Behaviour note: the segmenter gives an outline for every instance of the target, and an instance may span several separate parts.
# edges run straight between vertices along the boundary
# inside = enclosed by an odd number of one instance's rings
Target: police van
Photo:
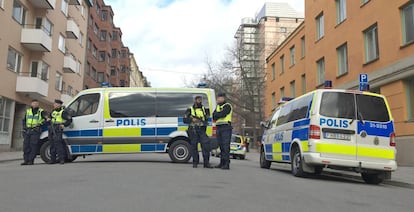
[[[356,91],[329,89],[321,89],[309,93],[283,104],[275,110],[270,120],[261,124],[266,128],[262,140],[260,163],[261,168],[270,168],[272,162],[291,163],[292,175],[301,177],[309,173],[320,174],[324,168],[328,168],[353,171],[360,173],[365,182],[371,184],[379,184],[385,179],[391,178],[391,172],[397,170],[395,142],[395,133],[393,119],[386,98],[378,94],[362,91]]]
[[[195,96],[203,96],[203,106],[212,109],[216,107],[215,92],[211,89],[192,88],[172,89],[148,88],[96,88],[82,91],[71,101],[67,105],[65,109],[73,118],[73,122],[69,127],[65,128],[63,137],[67,145],[68,160],[74,160],[78,156],[82,156],[94,154],[117,153],[168,153],[172,161],[184,163],[191,159],[190,143],[187,133],[188,125],[183,122],[183,116],[187,108],[193,105]],[[50,162],[50,142],[45,142],[40,149],[41,158],[46,162]],[[207,135],[211,137],[213,147],[217,146],[215,140],[215,131],[211,118],[208,119]],[[40,137],[47,141],[48,133],[44,132]]]

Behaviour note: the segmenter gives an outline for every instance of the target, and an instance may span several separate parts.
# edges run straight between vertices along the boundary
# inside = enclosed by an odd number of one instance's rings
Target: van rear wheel
[[[303,169],[303,160],[301,156],[301,154],[298,148],[294,148],[293,152],[292,156],[293,155],[291,162],[291,166],[292,174],[297,177],[304,177],[306,174]]]
[[[192,156],[190,151],[191,149],[191,148],[190,144],[186,141],[182,140],[178,140],[174,142],[173,142],[170,147],[169,150],[169,155],[173,163],[186,163],[190,160],[191,156]]]
[[[368,184],[377,185],[383,182],[383,180],[384,179],[380,178],[380,174],[365,173],[361,173],[362,179]]]

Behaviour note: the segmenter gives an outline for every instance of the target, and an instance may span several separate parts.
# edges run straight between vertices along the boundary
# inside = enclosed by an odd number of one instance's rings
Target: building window
[[[73,87],[69,85],[68,84],[67,94],[71,96],[73,96]]]
[[[106,21],[108,17],[108,11],[104,10],[103,10],[101,14],[101,19],[102,21]]]
[[[280,73],[283,74],[284,72],[285,67],[284,62],[284,56],[283,54],[280,58]]]
[[[272,75],[272,80],[275,80],[276,72],[276,66],[274,62],[271,66],[272,73],[271,77]]]
[[[411,79],[407,81],[407,100],[408,106],[407,104],[408,112],[408,120],[413,121],[414,121],[414,79]]]
[[[3,8],[4,9],[3,3],[5,2],[2,0],[0,0],[0,8]]]
[[[76,67],[76,73],[81,73],[81,69],[82,65],[80,61],[78,59]]]
[[[117,56],[117,50],[116,49],[112,49],[111,53],[111,57],[114,58],[118,57]]]
[[[6,98],[0,96],[0,132],[4,134],[4,133],[9,134],[11,129],[11,128],[10,124],[12,117],[11,118],[12,110],[14,110],[13,105],[13,101]]]
[[[88,21],[89,26],[92,26],[93,24],[93,17],[91,14],[90,17]]]
[[[117,40],[118,34],[118,32],[117,31],[113,31],[112,34],[112,40]]]
[[[91,77],[92,79],[96,80],[96,76],[97,72],[95,68],[93,67],[92,66]]]
[[[93,30],[95,35],[98,36],[99,28],[97,24],[95,22]]]
[[[362,0],[362,3],[363,5],[369,2],[371,0]]]
[[[126,71],[126,66],[125,65],[121,65],[121,73],[125,73]]]
[[[343,22],[346,18],[347,17],[346,8],[346,0],[335,0],[336,2],[336,23],[339,24]]]
[[[37,29],[41,29],[45,31],[50,37],[52,33],[53,24],[50,21],[49,19],[40,17],[37,17],[35,20],[35,28]]]
[[[57,72],[56,72],[55,87],[56,90],[58,91],[62,91],[62,81],[63,79],[62,74],[61,74]]]
[[[59,36],[58,45],[58,49],[63,53],[65,53],[65,49],[66,51],[65,46],[66,48],[65,43],[65,37],[64,39],[63,35],[60,34]]]
[[[112,76],[116,76],[116,69],[113,65],[110,70],[110,75]]]
[[[104,82],[104,73],[102,72],[98,72],[97,79],[98,83],[100,83]]]
[[[106,41],[106,39],[107,31],[103,30],[102,30],[100,34],[100,41]]]
[[[100,12],[100,6],[97,2],[96,7],[96,14],[98,14],[99,16]]]
[[[85,73],[86,75],[90,75],[90,63],[88,62],[87,61],[85,69]]]
[[[49,65],[42,61],[32,61],[31,66],[31,77],[36,77],[41,79],[42,80],[47,82],[48,80],[49,69]]]
[[[61,10],[65,15],[66,17],[68,14],[68,0],[64,0],[60,1],[62,2],[61,6]]]
[[[285,97],[285,88],[283,87],[280,88],[280,93],[282,98]]]
[[[90,50],[92,41],[91,39],[88,39],[87,44],[87,49]]]
[[[12,15],[13,19],[17,21],[20,24],[24,25],[25,23],[26,15],[26,11],[25,9],[19,1],[15,0],[14,0],[13,5]]]
[[[414,42],[414,2],[411,2],[411,3],[405,6],[401,9],[402,20],[403,36],[403,44],[406,44]]]
[[[63,80],[62,82],[62,93],[65,93],[66,91],[66,84]]]
[[[338,70],[338,76],[340,76],[347,73],[348,71],[348,54],[347,45],[346,43],[336,49],[337,51]]]
[[[121,53],[121,58],[126,58],[127,56],[126,50],[122,50]]]
[[[272,94],[272,109],[276,108],[277,104],[276,101],[277,103],[276,99],[276,95],[274,91]]]
[[[321,14],[320,15],[316,17],[316,39],[318,40],[324,37],[324,17],[323,13]]]
[[[305,50],[305,43],[306,45],[305,41],[305,37],[304,35],[301,39],[301,58],[304,58],[306,53]]]
[[[317,61],[317,84],[320,85],[324,83],[325,79],[325,63],[324,58],[321,58],[321,59]]]
[[[21,67],[22,57],[17,51],[12,48],[9,48],[8,51],[7,64],[7,68],[12,71],[18,73],[21,71]]]
[[[290,84],[290,92],[291,96],[289,97],[294,97],[292,98],[296,97],[296,94],[295,81],[291,81]]]
[[[306,76],[304,73],[301,77],[302,89],[302,94],[305,94],[306,92]]]
[[[280,30],[281,33],[287,33],[287,28],[285,27],[281,27]]]
[[[365,63],[366,63],[370,62],[379,58],[379,54],[378,37],[378,28],[376,24],[364,31],[364,35],[365,55]]]
[[[120,80],[120,87],[125,87],[126,85],[126,84],[125,80]]]
[[[82,47],[83,45],[83,40],[84,36],[82,32],[80,32],[79,37],[79,43]]]
[[[94,44],[92,54],[94,57],[95,58],[97,58],[97,48]]]
[[[49,69],[49,65],[44,62],[42,62],[41,70],[41,74],[40,76],[41,80],[48,82],[46,81],[48,81]]]
[[[85,5],[84,7],[83,2],[80,6],[80,9],[82,17],[85,17]]]
[[[101,51],[100,50],[99,55],[98,61],[100,62],[104,62],[105,60],[105,51]]]
[[[292,46],[290,49],[290,64],[291,66],[295,65],[295,46]]]

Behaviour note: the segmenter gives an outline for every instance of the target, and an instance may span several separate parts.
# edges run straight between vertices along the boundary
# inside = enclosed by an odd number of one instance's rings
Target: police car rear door
[[[391,141],[394,136],[394,128],[391,116],[385,100],[382,96],[373,94],[365,95],[367,94],[357,94],[356,97],[358,116],[358,134],[357,139],[358,147],[357,151],[358,161],[374,161],[378,162],[383,159],[382,163],[388,160],[394,160],[394,147]]]
[[[321,130],[320,142],[317,142],[316,151],[321,153],[321,157],[326,157],[351,160],[356,160],[356,151],[357,141],[356,137],[357,121],[355,121],[356,116],[355,107],[355,95],[351,93],[332,91],[326,91],[322,93],[319,114],[319,123]]]

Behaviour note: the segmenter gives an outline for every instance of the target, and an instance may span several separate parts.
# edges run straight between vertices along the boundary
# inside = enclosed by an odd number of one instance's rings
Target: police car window
[[[297,120],[306,118],[311,100],[312,100],[313,95],[309,95],[296,100],[294,100],[292,107],[291,112],[289,116],[288,121],[289,122]]]
[[[320,115],[322,115],[328,117],[338,118],[355,119],[356,116],[355,111],[355,101],[354,94],[350,93],[332,92],[324,92],[322,96],[321,104],[320,109]]]
[[[197,93],[199,94],[191,93],[165,93],[159,92],[156,99],[157,105],[157,117],[182,117],[185,112],[188,108],[194,104],[194,98],[197,96],[202,96],[203,100],[203,104],[206,109],[206,113],[209,114],[208,106],[208,99],[206,94]]]
[[[74,117],[88,115],[96,113],[99,103],[100,98],[100,94],[96,93],[94,94],[87,94],[80,96],[73,102],[68,106],[66,110],[70,115]]]
[[[365,95],[359,95],[359,94],[356,96],[358,112],[362,117],[365,120],[369,121],[384,122],[388,122],[390,119],[387,107],[383,98],[381,97]]]
[[[277,126],[283,125],[283,124],[287,123],[289,118],[292,106],[292,104],[286,103],[282,108],[280,112],[280,114],[277,122]]]
[[[124,117],[155,117],[155,93],[147,92],[141,92],[137,93],[129,92],[122,93],[118,92],[116,93],[114,92],[109,94],[109,103],[110,113],[111,117],[115,118]]]
[[[272,127],[276,126],[276,124],[278,117],[280,113],[280,109],[277,109],[277,110],[273,115],[270,121],[270,126]]]

